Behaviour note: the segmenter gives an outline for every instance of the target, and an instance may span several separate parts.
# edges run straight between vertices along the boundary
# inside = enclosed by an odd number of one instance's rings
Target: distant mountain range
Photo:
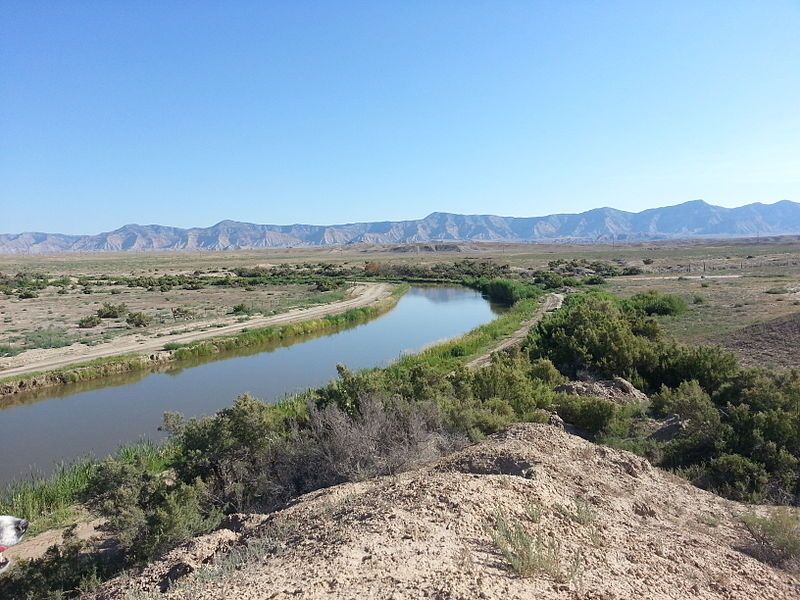
[[[771,204],[756,203],[736,208],[727,208],[711,205],[700,199],[677,205],[651,209],[635,213],[609,208],[599,208],[576,214],[557,214],[540,217],[504,217],[489,215],[466,215],[435,212],[420,220],[357,223],[325,226],[317,225],[263,225],[225,220],[211,227],[186,229],[157,225],[126,225],[114,231],[92,235],[72,235],[40,233],[0,234],[0,253],[40,253],[167,250],[226,250],[343,245],[348,244],[396,244],[444,241],[553,242],[599,242],[671,239],[715,238],[800,234],[800,204],[786,200]]]

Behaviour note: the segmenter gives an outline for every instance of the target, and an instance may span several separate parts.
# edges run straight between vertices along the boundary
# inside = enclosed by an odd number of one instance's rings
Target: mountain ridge
[[[288,225],[258,224],[226,219],[208,227],[181,228],[156,224],[127,224],[112,231],[86,235],[33,232],[0,235],[0,254],[19,254],[167,250],[237,250],[267,248],[329,246],[353,244],[401,244],[405,243],[494,241],[499,242],[598,242],[740,237],[800,234],[800,203],[784,200],[769,204],[757,202],[734,208],[717,207],[702,200],[692,200],[680,204],[630,212],[608,207],[599,207],[580,213],[559,213],[536,217],[510,217],[487,214],[471,215],[435,211],[421,219],[314,225],[298,223]]]

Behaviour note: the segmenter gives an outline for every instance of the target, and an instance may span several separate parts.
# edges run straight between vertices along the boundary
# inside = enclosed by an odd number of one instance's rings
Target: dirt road
[[[467,363],[467,368],[477,368],[482,367],[490,363],[492,354],[522,343],[531,327],[537,323],[545,314],[561,307],[564,298],[563,294],[553,293],[545,297],[541,305],[530,319],[522,323],[521,327],[489,351]]]
[[[344,312],[351,309],[367,306],[390,295],[391,288],[388,284],[378,283],[360,283],[353,286],[350,290],[351,297],[338,302],[306,308],[294,309],[282,314],[272,316],[251,318],[245,322],[240,322],[233,316],[224,320],[216,320],[206,331],[196,331],[150,337],[145,334],[137,334],[116,339],[102,345],[90,347],[83,344],[74,344],[66,348],[33,350],[5,360],[0,365],[0,378],[56,369],[96,359],[131,353],[145,354],[162,350],[165,344],[170,343],[184,344],[208,338],[239,333],[245,330],[315,319]]]

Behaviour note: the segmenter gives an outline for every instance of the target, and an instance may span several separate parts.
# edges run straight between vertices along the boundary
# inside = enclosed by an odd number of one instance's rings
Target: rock
[[[648,401],[648,397],[629,382],[626,380],[618,377],[611,380],[585,381],[573,381],[557,386],[554,391],[573,395],[598,397],[613,401],[622,404],[630,404],[635,403],[640,404]]]
[[[449,464],[446,468],[463,473],[486,475],[511,475],[530,479],[535,476],[534,464],[527,460],[503,452],[482,454],[477,456],[466,456]]]
[[[664,420],[656,423],[656,428],[648,437],[653,440],[663,442],[672,440],[680,433],[686,429],[686,423],[677,415],[673,415]]]
[[[565,424],[562,418],[558,414],[554,412],[555,413],[551,413],[548,419],[548,424],[561,430],[565,430]]]

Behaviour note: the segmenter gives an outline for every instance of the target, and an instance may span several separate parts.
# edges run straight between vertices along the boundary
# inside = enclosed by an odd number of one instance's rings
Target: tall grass
[[[26,344],[28,348],[42,348],[46,349],[55,348],[59,348],[71,345],[75,340],[72,336],[68,335],[64,330],[55,328],[48,328],[34,331],[26,334],[25,338]]]
[[[97,461],[89,458],[70,464],[60,464],[50,476],[42,478],[32,474],[29,478],[12,482],[0,494],[0,513],[27,518],[31,523],[30,534],[60,525],[69,518],[75,505],[80,502],[93,474]],[[151,472],[163,470],[170,448],[147,441],[141,441],[121,448],[114,454],[114,458],[125,463],[143,461]]]
[[[30,478],[10,483],[0,496],[0,513],[24,517],[31,522],[30,533],[35,533],[51,526],[67,517],[72,506],[78,501],[80,493],[87,488],[94,465],[92,461],[82,461],[71,465],[61,464],[48,478],[37,478],[34,474]]]
[[[531,535],[520,523],[512,524],[503,512],[497,512],[490,530],[492,540],[513,571],[522,577],[530,577],[543,574],[560,583],[572,582],[579,577],[583,564],[583,556],[579,549],[568,561],[559,541],[544,535],[540,530]]]

